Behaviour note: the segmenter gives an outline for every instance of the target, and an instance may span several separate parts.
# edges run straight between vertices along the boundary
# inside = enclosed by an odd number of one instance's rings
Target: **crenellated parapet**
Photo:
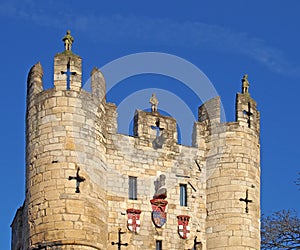
[[[42,66],[40,62],[38,62],[31,68],[28,74],[27,83],[27,97],[29,98],[34,95],[43,91],[43,70]]]
[[[241,93],[237,93],[236,98],[236,121],[242,126],[247,127],[253,130],[258,134],[259,134],[260,130],[260,114],[258,110],[257,109],[257,105],[255,101],[250,96],[249,89],[250,85],[248,80],[248,76],[249,75],[245,74],[241,81],[242,83],[242,88]]]
[[[162,115],[157,112],[148,112],[140,110],[136,110],[134,118],[134,135],[138,138],[140,142],[144,141],[144,144],[155,149],[161,148],[174,150],[178,142],[178,138],[177,132],[176,121],[174,118]]]
[[[101,103],[106,103],[106,84],[105,79],[102,73],[98,68],[94,67],[90,74],[91,80],[91,87],[94,100],[95,101]]]
[[[66,51],[56,55],[54,58],[54,84],[55,90],[71,90],[80,91],[82,83],[82,60],[81,58],[70,51]]]
[[[221,119],[220,118],[221,109],[220,106],[220,97],[216,97],[209,100],[200,106],[198,110],[198,120],[199,122],[203,122],[206,121],[210,126],[217,125],[219,124]]]
[[[237,92],[236,99],[236,120],[241,126],[246,127],[247,127],[253,130],[258,134],[259,134],[260,130],[260,114],[258,110],[257,109],[257,105],[255,101],[248,94],[238,93]]]

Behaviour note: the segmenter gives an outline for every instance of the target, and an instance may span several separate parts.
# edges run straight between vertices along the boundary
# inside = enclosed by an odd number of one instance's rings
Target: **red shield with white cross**
[[[185,239],[189,237],[190,233],[190,228],[188,224],[189,222],[190,216],[184,215],[179,215],[178,217],[177,215],[178,223],[178,232],[181,238]]]
[[[126,210],[127,212],[127,218],[128,216],[127,223],[127,227],[130,231],[135,233],[139,233],[140,227],[140,218],[141,210],[131,208]]]

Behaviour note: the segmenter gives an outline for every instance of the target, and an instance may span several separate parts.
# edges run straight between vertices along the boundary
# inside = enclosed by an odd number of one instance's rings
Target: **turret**
[[[92,75],[92,82],[93,94],[81,89],[81,58],[70,51],[73,40],[69,31],[64,39],[65,45],[65,51],[56,55],[54,59],[54,89],[43,90],[42,83],[43,71],[40,62],[31,68],[28,77],[28,96],[27,111],[26,142],[26,197],[24,205],[20,210],[18,217],[24,217],[22,233],[23,243],[22,248],[16,245],[13,246],[13,250],[42,249],[68,249],[72,248],[79,249],[106,249],[107,235],[107,204],[105,200],[105,165],[100,163],[105,161],[104,145],[107,132],[105,125],[96,129],[99,119],[106,121],[105,84],[104,78],[98,69]],[[15,219],[14,227],[17,232],[20,225]],[[97,169],[97,173],[91,173],[95,168]],[[99,103],[101,96],[103,100]]]
[[[244,82],[247,78],[243,77],[243,93],[237,94],[236,105],[236,122],[230,122],[209,127],[205,130],[202,125],[202,133],[206,142],[207,157],[206,164],[206,195],[207,200],[206,204],[207,212],[206,224],[207,242],[207,249],[221,250],[222,249],[251,249],[253,250],[260,249],[260,225],[259,221],[260,215],[260,158],[259,129],[259,113],[256,109],[256,104],[248,92],[249,84]],[[213,111],[211,117],[215,117]]]
[[[91,80],[91,86],[92,92],[94,99],[94,101],[101,103],[105,103],[106,101],[106,85],[104,77],[100,70],[98,68],[94,67],[90,74]]]

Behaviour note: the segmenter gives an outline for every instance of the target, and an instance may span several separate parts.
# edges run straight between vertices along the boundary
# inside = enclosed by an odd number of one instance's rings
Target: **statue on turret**
[[[66,34],[63,38],[62,41],[64,42],[65,50],[67,51],[71,51],[72,43],[74,42],[74,38],[71,35],[71,34],[70,30],[67,30]]]
[[[248,79],[248,74],[245,74],[242,79],[242,94],[249,94],[249,87],[250,85]]]

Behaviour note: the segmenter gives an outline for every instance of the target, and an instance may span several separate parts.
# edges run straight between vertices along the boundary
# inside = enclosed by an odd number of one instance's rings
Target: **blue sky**
[[[172,54],[182,58],[197,66],[210,79],[221,98],[228,122],[234,120],[235,93],[240,90],[242,75],[247,73],[249,77],[251,96],[257,101],[261,116],[262,213],[267,213],[285,208],[293,208],[300,212],[299,189],[294,183],[300,170],[299,165],[299,129],[300,117],[298,113],[300,85],[300,36],[299,32],[300,16],[300,2],[296,0],[282,1],[273,0],[263,1],[254,0],[250,1],[235,0],[221,1],[187,1],[179,3],[175,1],[110,1],[49,1],[28,1],[2,0],[0,4],[1,50],[1,125],[1,176],[0,187],[2,199],[0,205],[0,249],[10,249],[10,224],[17,209],[24,201],[25,123],[26,78],[30,67],[39,61],[43,64],[45,87],[51,87],[53,67],[53,56],[64,49],[61,39],[69,28],[75,39],[73,51],[83,57],[83,81],[88,80],[89,74],[94,66],[100,67],[116,59],[133,53],[148,52],[160,52]],[[166,84],[166,88],[178,95],[176,82],[166,77],[155,75],[146,75],[129,78],[123,82],[123,86],[108,95],[108,100],[117,103],[124,99],[130,102],[130,94],[137,89],[162,88]],[[201,104],[196,101],[187,101],[189,95],[182,90],[183,98],[194,111]],[[134,103],[128,107],[134,112]]]

